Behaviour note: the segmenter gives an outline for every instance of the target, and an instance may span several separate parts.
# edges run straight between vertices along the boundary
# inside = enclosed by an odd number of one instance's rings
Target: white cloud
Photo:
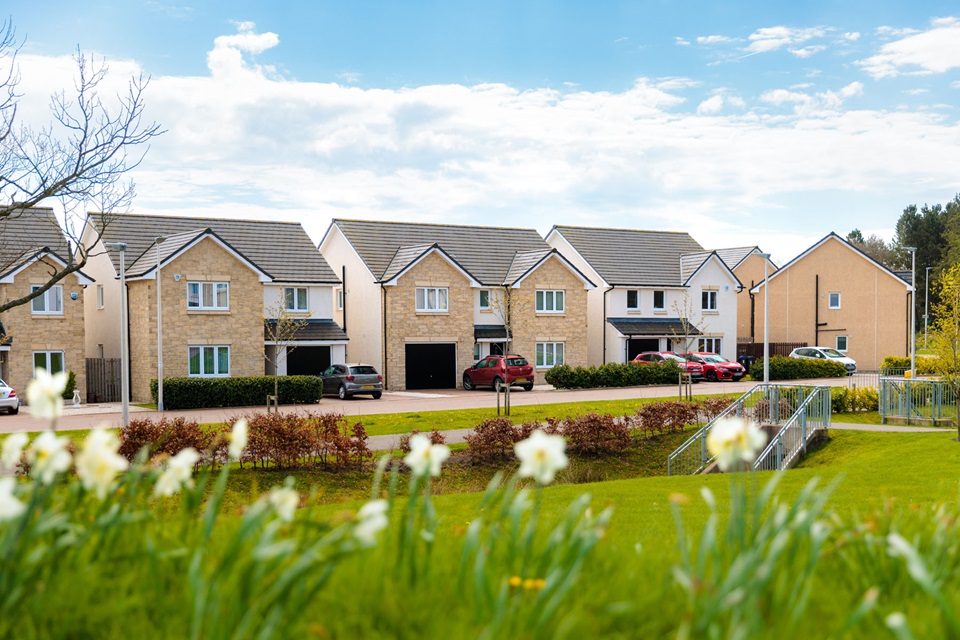
[[[718,44],[730,42],[734,41],[734,39],[726,36],[720,35],[712,35],[708,36],[701,36],[696,38],[697,44]]]
[[[336,75],[337,78],[347,84],[358,84],[361,78],[361,74],[357,72],[341,72]]]
[[[857,62],[868,74],[875,78],[893,77],[904,74],[913,75],[927,75],[946,72],[960,67],[960,18],[943,18],[932,21],[930,30],[910,35],[883,45],[878,54]]]
[[[703,101],[697,106],[697,115],[713,115],[718,113],[723,110],[724,98],[720,95],[715,95]]]
[[[889,26],[880,26],[874,31],[878,36],[885,37],[902,37],[914,34],[919,32],[918,30],[911,28],[896,28]]]
[[[922,95],[927,93],[930,91],[927,89],[919,88],[915,88],[904,91],[907,95]]]
[[[789,49],[790,53],[800,58],[807,58],[826,49],[826,45],[813,45],[805,47],[793,49]]]
[[[784,26],[776,26],[758,29],[748,37],[750,44],[745,50],[750,53],[763,53],[777,50],[788,46],[801,44],[815,38],[826,36],[826,31],[823,27],[801,28],[792,28]]]
[[[847,32],[843,34],[843,38],[849,41],[857,41],[862,35],[858,32]]]
[[[675,36],[675,44],[679,46],[687,46],[691,44],[692,43],[688,40],[684,38],[679,36]]]

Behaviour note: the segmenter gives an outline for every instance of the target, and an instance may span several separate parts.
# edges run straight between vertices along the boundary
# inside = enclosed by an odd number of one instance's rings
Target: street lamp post
[[[911,252],[911,287],[910,324],[909,328],[910,344],[910,375],[911,379],[915,378],[915,355],[916,346],[915,323],[916,300],[915,299],[916,292],[915,279],[915,262],[917,247],[908,247],[903,247],[904,250]]]
[[[128,333],[128,307],[125,277],[125,251],[128,245],[123,242],[104,243],[106,247],[118,250],[120,257],[120,281],[121,289],[120,293],[121,315],[121,379],[122,423],[123,427],[127,427],[129,423],[129,356]]]
[[[160,243],[166,240],[166,236],[160,236],[155,239],[157,264],[156,275],[157,307],[157,357],[158,379],[158,400],[157,407],[160,412],[164,412],[163,389],[163,349],[162,330],[161,273],[160,250]]]
[[[930,271],[933,267],[927,266],[925,274],[925,302],[924,325],[924,334],[925,340],[924,344],[926,350],[928,346],[928,327],[929,305],[929,275]]]
[[[772,255],[768,253],[760,253],[759,256],[764,259],[764,384],[769,385],[769,294],[768,275],[769,261]]]

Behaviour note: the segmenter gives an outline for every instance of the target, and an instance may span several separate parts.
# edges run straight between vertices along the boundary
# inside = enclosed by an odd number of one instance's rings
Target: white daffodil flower
[[[154,487],[154,495],[164,497],[172,496],[177,493],[184,487],[193,487],[193,481],[192,476],[194,467],[200,456],[196,450],[188,447],[182,450],[168,460]]]
[[[0,453],[0,462],[2,462],[3,467],[9,470],[15,469],[21,458],[24,448],[29,441],[29,436],[25,433],[20,432],[9,435],[3,442],[2,449]]]
[[[72,459],[67,447],[69,442],[67,438],[58,436],[52,431],[45,431],[35,439],[28,450],[28,460],[31,466],[31,472],[43,485],[52,483],[57,474],[67,471],[70,467]]]
[[[450,455],[450,450],[447,446],[438,444],[434,445],[426,435],[417,434],[410,438],[410,453],[404,458],[404,462],[411,470],[414,476],[421,476],[428,473],[433,477],[439,476],[442,464]]]
[[[274,487],[267,496],[267,501],[275,510],[279,519],[284,522],[291,522],[294,518],[295,513],[300,501],[300,496],[296,491],[288,487]]]
[[[717,462],[721,470],[726,471],[736,467],[741,461],[751,463],[755,461],[757,455],[766,443],[766,437],[762,430],[754,423],[744,418],[731,417],[720,419],[715,423],[707,437],[707,447],[712,456],[716,456]]]
[[[76,472],[86,490],[94,491],[99,499],[103,500],[118,474],[124,471],[130,466],[126,459],[117,453],[120,443],[114,434],[104,429],[99,429],[91,432],[85,440],[82,448],[75,458]]]
[[[34,377],[27,387],[27,400],[31,415],[36,418],[56,420],[62,413],[64,402],[62,396],[67,383],[68,375],[66,371],[51,375],[45,369],[37,368],[34,373]]]
[[[0,479],[0,522],[13,519],[18,517],[26,510],[26,506],[14,496],[14,489],[16,485],[16,479],[11,477],[4,477]]]
[[[388,518],[386,514],[388,507],[387,500],[377,499],[367,503],[357,512],[357,523],[354,528],[354,536],[365,546],[374,546],[381,531],[388,526]]]
[[[228,453],[231,460],[238,461],[240,458],[248,440],[248,424],[246,419],[242,418],[233,425],[229,440],[229,444]]]
[[[531,477],[539,484],[544,485],[553,481],[557,472],[567,466],[569,461],[565,453],[566,442],[562,436],[556,435],[548,435],[537,429],[526,440],[516,443],[514,448],[517,458],[522,462],[518,473],[520,477]]]

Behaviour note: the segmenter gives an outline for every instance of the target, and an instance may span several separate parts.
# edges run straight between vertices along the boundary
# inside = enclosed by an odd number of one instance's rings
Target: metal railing
[[[879,391],[879,411],[882,423],[889,419],[905,420],[908,425],[912,422],[931,423],[953,419],[956,409],[956,395],[951,385],[945,381],[929,379],[913,379],[898,377],[881,377]]]
[[[828,388],[809,385],[770,384],[770,385],[759,384],[739,398],[698,431],[668,457],[668,475],[690,475],[699,473],[705,469],[713,462],[714,458],[707,450],[707,437],[714,424],[721,418],[733,416],[744,417],[765,425],[781,425],[792,419],[800,407],[813,396],[826,397],[825,403],[829,425],[830,403],[830,393]],[[825,394],[819,390],[826,389]]]
[[[782,470],[792,465],[801,453],[806,453],[808,444],[818,430],[829,429],[831,422],[831,391],[829,387],[817,387],[815,391],[806,397],[799,405],[793,414],[760,454],[753,465],[753,470]]]

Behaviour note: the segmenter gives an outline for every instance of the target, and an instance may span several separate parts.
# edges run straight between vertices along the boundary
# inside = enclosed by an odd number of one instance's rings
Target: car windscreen
[[[721,356],[715,354],[703,356],[703,360],[707,362],[716,363],[722,363],[729,362]]]
[[[835,358],[846,357],[842,353],[833,349],[822,349],[823,353],[829,357]]]
[[[524,366],[529,365],[525,358],[507,358],[507,366]]]
[[[0,380],[0,387],[7,387],[10,385],[7,385],[1,378]]]
[[[351,366],[350,369],[350,373],[354,375],[377,375],[376,369],[372,366]]]
[[[685,362],[687,361],[683,358],[675,354],[662,354],[662,356],[666,359],[668,359],[681,362]]]

